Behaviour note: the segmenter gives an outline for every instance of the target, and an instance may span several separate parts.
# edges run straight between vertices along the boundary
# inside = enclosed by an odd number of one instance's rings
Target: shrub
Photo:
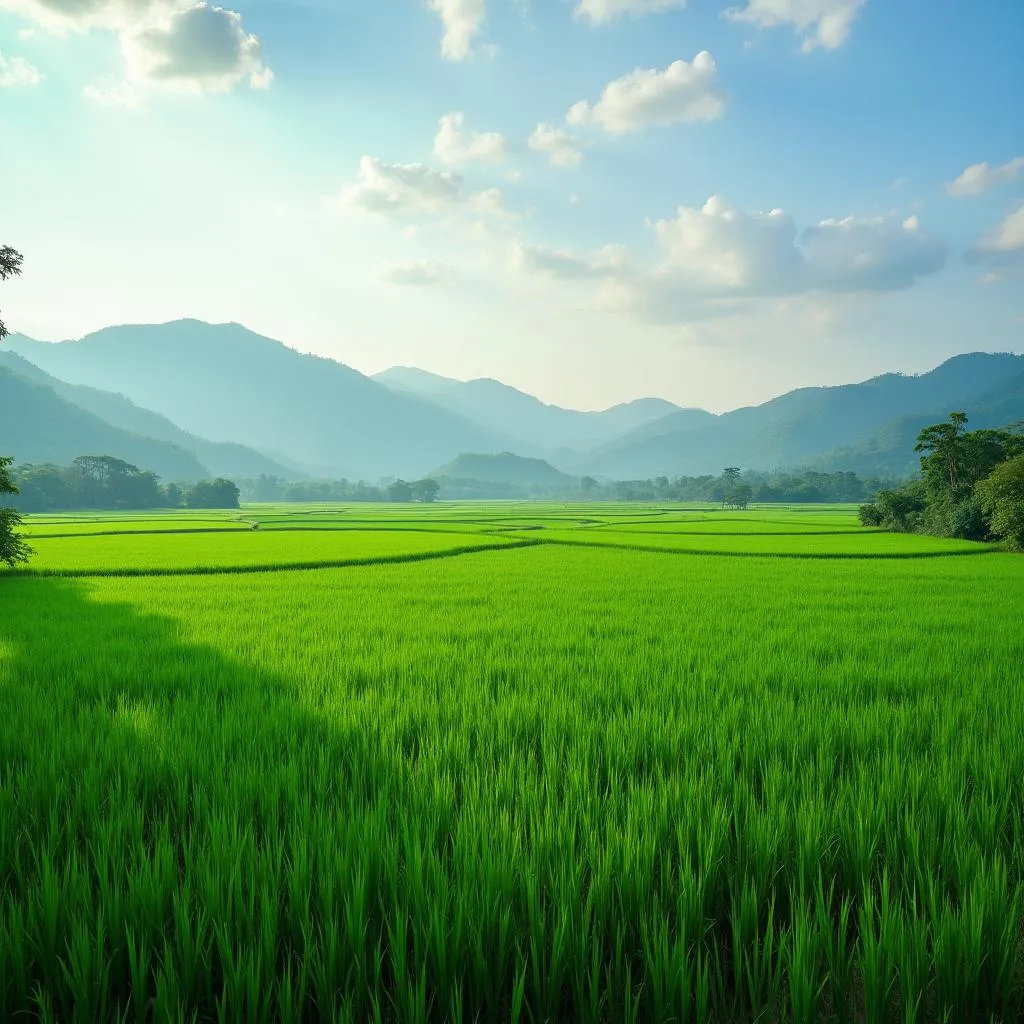
[[[981,508],[988,517],[992,533],[1005,539],[1014,550],[1024,550],[1024,454],[1000,463],[991,474],[976,486],[976,492]]]

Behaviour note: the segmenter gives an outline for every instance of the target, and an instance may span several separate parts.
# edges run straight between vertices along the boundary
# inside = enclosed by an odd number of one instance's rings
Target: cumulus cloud
[[[1001,185],[1015,183],[1024,173],[1024,155],[1013,159],[1002,165],[991,167],[986,161],[967,167],[958,178],[946,185],[946,194],[956,197],[979,195]]]
[[[176,0],[0,0],[0,6],[33,20],[48,31],[62,34],[100,30],[117,33],[124,65],[123,78],[108,77],[85,88],[85,96],[98,102],[127,106],[139,106],[148,92],[159,90],[192,93],[229,91],[244,81],[257,90],[268,87],[273,74],[263,62],[260,38],[245,31],[239,13],[207,3]]]
[[[753,299],[864,292],[882,292],[908,288],[919,278],[936,272],[944,266],[949,252],[944,242],[922,231],[917,218],[852,218],[825,220],[800,233],[792,218],[779,209],[757,214],[738,211],[722,198],[713,196],[700,208],[681,207],[674,216],[651,224],[661,255],[652,266],[632,262],[623,248],[615,246],[581,254],[518,244],[512,263],[521,272],[568,280],[599,281],[598,306],[658,322],[678,322],[726,315]]]
[[[464,180],[454,172],[438,171],[422,163],[400,164],[387,164],[372,156],[364,155],[360,160],[358,181],[342,191],[342,205],[384,215],[410,215],[433,214],[449,211],[456,208],[465,201]]]
[[[170,15],[153,25],[121,34],[127,82],[157,84],[189,91],[227,92],[246,79],[252,88],[267,88],[273,76],[262,60],[261,43],[257,36],[245,32],[240,14],[229,10],[200,3]]]
[[[635,132],[649,125],[666,125],[678,122],[715,120],[723,114],[727,98],[717,89],[717,71],[715,61],[707,51],[702,51],[689,63],[678,59],[663,71],[639,68],[606,86],[599,101],[593,105],[583,100],[570,109],[567,120],[570,124],[579,125],[595,122],[611,133]]]
[[[1006,267],[1018,264],[1024,264],[1024,204],[1009,214],[968,250],[966,255],[969,262],[992,267]]]
[[[553,165],[564,168],[577,166],[584,160],[580,140],[563,130],[546,123],[539,123],[527,143],[532,150],[546,154]]]
[[[434,154],[446,164],[455,165],[474,162],[499,163],[506,159],[508,152],[508,144],[504,136],[496,132],[476,132],[464,130],[465,120],[463,113],[453,112],[443,116],[439,121],[438,131],[434,141]]]
[[[0,88],[9,88],[30,87],[38,85],[42,79],[41,73],[30,63],[25,58],[19,57],[8,58],[0,51]]]
[[[799,238],[793,219],[779,209],[764,213],[746,213],[737,210],[720,197],[711,197],[700,210],[681,207],[673,219],[658,222],[653,227],[666,255],[663,271],[676,270],[681,281],[699,289],[722,294],[765,295],[794,294],[805,290],[846,291],[886,291],[909,287],[917,278],[939,271],[945,264],[949,250],[943,241],[922,231],[916,216],[902,221],[887,217],[830,219],[806,229]]]
[[[714,292],[783,292],[800,273],[800,255],[796,247],[796,227],[791,218],[779,210],[763,213],[746,213],[736,210],[722,198],[713,195],[700,209],[680,207],[674,218],[657,221],[652,227],[666,257],[662,270],[687,281],[692,289]]]
[[[901,221],[893,218],[882,217],[861,219],[850,217],[840,220],[826,220],[806,230],[803,235],[803,247],[812,287],[830,291],[887,291],[909,288],[917,278],[935,273],[944,267],[948,256],[948,247],[943,241],[922,231],[917,216]]]
[[[182,7],[184,3],[173,0],[0,0],[0,10],[6,10],[33,22],[49,32],[60,34],[84,32],[94,29],[118,31]]]
[[[529,274],[536,274],[563,280],[586,280],[603,279],[625,271],[627,262],[627,250],[620,245],[609,245],[588,253],[577,253],[568,249],[553,249],[519,242],[512,247],[511,254],[512,265],[518,271]]]
[[[836,49],[846,41],[856,17],[867,0],[747,0],[746,6],[729,8],[725,14],[730,20],[752,24],[760,29],[789,25],[803,36],[803,50],[809,51],[818,47]]]
[[[402,286],[429,286],[443,283],[451,278],[453,274],[452,268],[445,264],[430,260],[421,260],[401,263],[382,269],[377,276],[384,283]]]
[[[475,39],[482,29],[486,16],[486,0],[429,0],[429,8],[440,16],[444,29],[441,48],[442,56],[450,61],[461,61],[469,57]]]
[[[687,0],[579,0],[573,12],[576,17],[587,20],[596,25],[606,24],[620,17],[628,15],[637,16],[652,13],[657,13],[685,7]]]
[[[363,156],[360,161],[358,180],[344,188],[341,195],[341,203],[344,208],[360,210],[374,214],[406,219],[464,212],[491,218],[509,218],[513,216],[504,206],[502,193],[497,187],[475,192],[467,189],[464,179],[453,171],[440,171],[422,163],[389,164],[371,156]]]

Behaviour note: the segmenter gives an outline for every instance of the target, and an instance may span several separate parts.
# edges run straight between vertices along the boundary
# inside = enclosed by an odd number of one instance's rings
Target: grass
[[[326,542],[357,558],[386,545],[504,544],[458,558],[252,575],[96,578],[0,575],[0,1020],[83,1021],[788,1021],[1019,1021],[1024,1010],[1024,637],[1019,624],[1024,564],[1017,556],[886,558],[877,534],[806,536],[808,547],[860,540],[865,557],[789,558],[628,550],[593,542],[609,528],[545,529],[514,535],[557,542],[518,548],[480,530],[523,510],[462,506],[429,514],[470,520],[465,537],[389,530],[36,540],[53,570],[92,545],[125,566],[143,542],[147,566],[187,563],[181,545],[263,544],[278,558]],[[573,510],[582,520],[671,515],[670,509]],[[741,534],[697,540],[775,546],[789,536]],[[392,523],[420,512],[378,512]]]
[[[400,531],[394,530],[362,531],[268,532],[246,530],[242,532],[212,531],[208,533],[139,533],[128,531],[112,535],[83,535],[76,537],[34,538],[32,543],[36,553],[28,572],[70,575],[142,574],[158,572],[187,573],[226,569],[271,570],[383,561],[437,553],[459,553],[482,546],[503,544],[505,539],[479,534]]]

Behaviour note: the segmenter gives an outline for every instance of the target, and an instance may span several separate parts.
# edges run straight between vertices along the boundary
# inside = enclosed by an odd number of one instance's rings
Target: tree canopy
[[[921,430],[914,450],[920,454],[920,478],[900,488],[881,490],[873,502],[861,506],[860,517],[865,524],[906,532],[920,532],[971,540],[1005,539],[1011,547],[1024,548],[1024,431],[1018,423],[1003,429],[967,430],[968,418],[964,412],[953,412],[947,422],[931,425]]]
[[[16,530],[21,523],[21,517],[14,509],[7,507],[0,507],[0,563],[5,563],[12,567],[27,560],[31,550]],[[1,246],[0,251],[0,281],[5,281],[9,278],[20,274],[23,260],[22,255],[9,246]],[[19,492],[9,472],[14,458],[0,456],[0,495],[13,495]],[[10,333],[0,319],[0,342]]]
[[[21,254],[7,245],[0,247],[0,281],[4,281],[21,273],[23,258]],[[0,322],[0,342],[10,333],[1,319]]]
[[[20,563],[27,562],[31,549],[15,529],[21,524],[21,518],[18,512],[9,507],[0,507],[0,562],[12,567]],[[13,458],[0,456],[0,495],[15,495],[19,492],[9,471],[13,462]]]

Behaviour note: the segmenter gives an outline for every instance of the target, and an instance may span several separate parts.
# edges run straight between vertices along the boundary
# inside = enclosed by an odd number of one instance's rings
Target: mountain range
[[[795,390],[761,405],[717,415],[648,397],[595,413],[562,409],[492,379],[459,381],[411,367],[395,367],[371,378],[337,361],[300,352],[234,324],[213,325],[187,319],[168,324],[112,327],[78,340],[52,344],[13,334],[0,356],[0,448],[20,461],[67,461],[80,454],[112,454],[176,480],[213,475],[378,479],[387,475],[415,479],[438,469],[464,474],[474,463],[460,455],[508,453],[548,461],[557,473],[615,479],[719,473],[726,464],[761,470],[812,468],[855,471],[862,475],[901,475],[917,468],[912,443],[922,426],[945,418],[952,409],[968,411],[971,426],[1000,426],[1024,418],[1024,356],[978,353],[958,356],[922,375],[887,374],[856,384]],[[480,462],[494,472],[495,460]]]

